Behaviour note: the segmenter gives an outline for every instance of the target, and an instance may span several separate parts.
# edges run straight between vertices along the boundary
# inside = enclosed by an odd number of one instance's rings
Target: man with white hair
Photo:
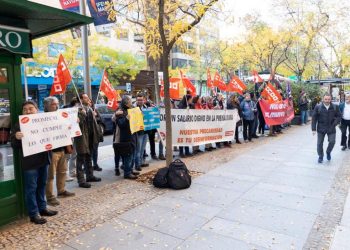
[[[52,206],[56,206],[60,204],[60,203],[57,199],[53,193],[53,184],[55,176],[56,175],[57,198],[58,197],[62,198],[67,197],[74,196],[75,194],[66,190],[65,187],[66,178],[67,164],[65,153],[65,147],[61,147],[52,150],[51,157],[51,162],[49,166],[48,173],[47,183],[46,188],[46,193],[47,203]],[[59,102],[57,98],[51,96],[44,99],[44,112],[54,112],[58,110],[59,106]]]

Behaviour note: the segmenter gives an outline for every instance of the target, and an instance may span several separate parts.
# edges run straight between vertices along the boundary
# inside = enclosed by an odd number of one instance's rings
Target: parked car
[[[108,109],[107,104],[96,104],[95,107],[100,114],[102,121],[101,128],[103,132],[103,134],[112,133],[113,133],[114,123],[113,125],[112,118],[114,111]]]

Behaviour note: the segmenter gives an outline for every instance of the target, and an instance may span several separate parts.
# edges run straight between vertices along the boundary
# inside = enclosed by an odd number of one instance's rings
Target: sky
[[[219,25],[220,35],[221,38],[227,40],[235,39],[240,36],[243,31],[240,19],[249,14],[259,13],[264,21],[272,25],[277,21],[272,19],[270,14],[274,0],[221,0],[225,6],[224,9],[227,15],[234,18],[235,22],[228,25],[221,21]],[[47,5],[58,8],[62,8],[60,6],[59,0],[30,0],[34,2]]]

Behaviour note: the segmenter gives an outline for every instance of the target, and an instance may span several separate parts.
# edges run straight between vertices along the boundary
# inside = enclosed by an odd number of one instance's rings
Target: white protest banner
[[[30,115],[23,115],[19,116],[20,129],[23,134],[22,143],[23,155],[26,156],[31,155],[45,151],[51,150],[60,147],[66,146],[72,144],[71,136],[71,132],[70,128],[71,124],[68,113],[63,110],[58,110],[60,111],[52,112],[41,113]]]
[[[239,116],[237,110],[197,110],[175,109],[171,109],[172,135],[173,146],[195,146],[210,143],[229,141],[234,139],[236,123],[239,119]],[[161,109],[160,115],[161,125],[159,131],[163,141],[165,141],[166,134],[165,119],[165,110]]]
[[[69,118],[71,125],[71,138],[77,137],[82,135],[78,121],[78,107],[73,107],[71,108],[66,108],[61,111],[63,111],[67,112],[69,114]]]

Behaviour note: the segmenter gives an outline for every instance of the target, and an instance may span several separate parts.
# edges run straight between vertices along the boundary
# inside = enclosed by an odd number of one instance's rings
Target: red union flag
[[[177,100],[182,98],[181,92],[182,94],[183,92],[183,88],[181,83],[181,79],[179,78],[171,77],[173,78],[169,78],[169,91],[170,97],[171,99],[175,99]],[[163,99],[165,97],[164,92],[164,83],[162,80],[161,85],[160,91],[160,95]]]
[[[275,89],[271,83],[268,83],[260,95],[264,98],[270,103],[276,103],[282,101],[282,97],[279,92]]]
[[[100,87],[100,91],[104,93],[108,100],[118,99],[117,98],[116,93],[113,87],[108,78],[108,76],[106,71],[105,69],[101,80]]]
[[[50,93],[50,96],[59,94],[63,94],[65,92],[67,85],[71,82],[72,78],[66,63],[62,55],[60,54],[56,72]]]
[[[216,72],[214,78],[213,85],[217,87],[222,91],[226,91],[227,87],[225,82],[223,81],[218,72]]]
[[[243,95],[243,93],[247,88],[247,87],[237,76],[233,76],[231,80],[227,86],[227,91],[230,92],[236,92],[240,94],[241,95]]]
[[[182,71],[180,69],[180,77],[184,87],[188,90],[190,91],[192,96],[196,96],[196,88],[189,79],[185,76],[184,76]]]
[[[255,83],[263,83],[264,81],[259,75],[257,71],[255,70],[252,71],[253,78]]]
[[[213,88],[214,87],[213,84],[211,77],[210,71],[208,67],[207,70],[207,87],[209,88]]]
[[[283,124],[286,123],[290,122],[294,117],[294,113],[293,102],[291,99],[289,101],[288,99],[280,102],[274,103],[269,103],[269,102],[262,99],[259,102],[266,124],[270,126]]]
[[[118,104],[118,100],[116,99],[112,99],[114,100],[108,100],[107,107],[108,109],[115,110],[117,109],[119,105]]]

